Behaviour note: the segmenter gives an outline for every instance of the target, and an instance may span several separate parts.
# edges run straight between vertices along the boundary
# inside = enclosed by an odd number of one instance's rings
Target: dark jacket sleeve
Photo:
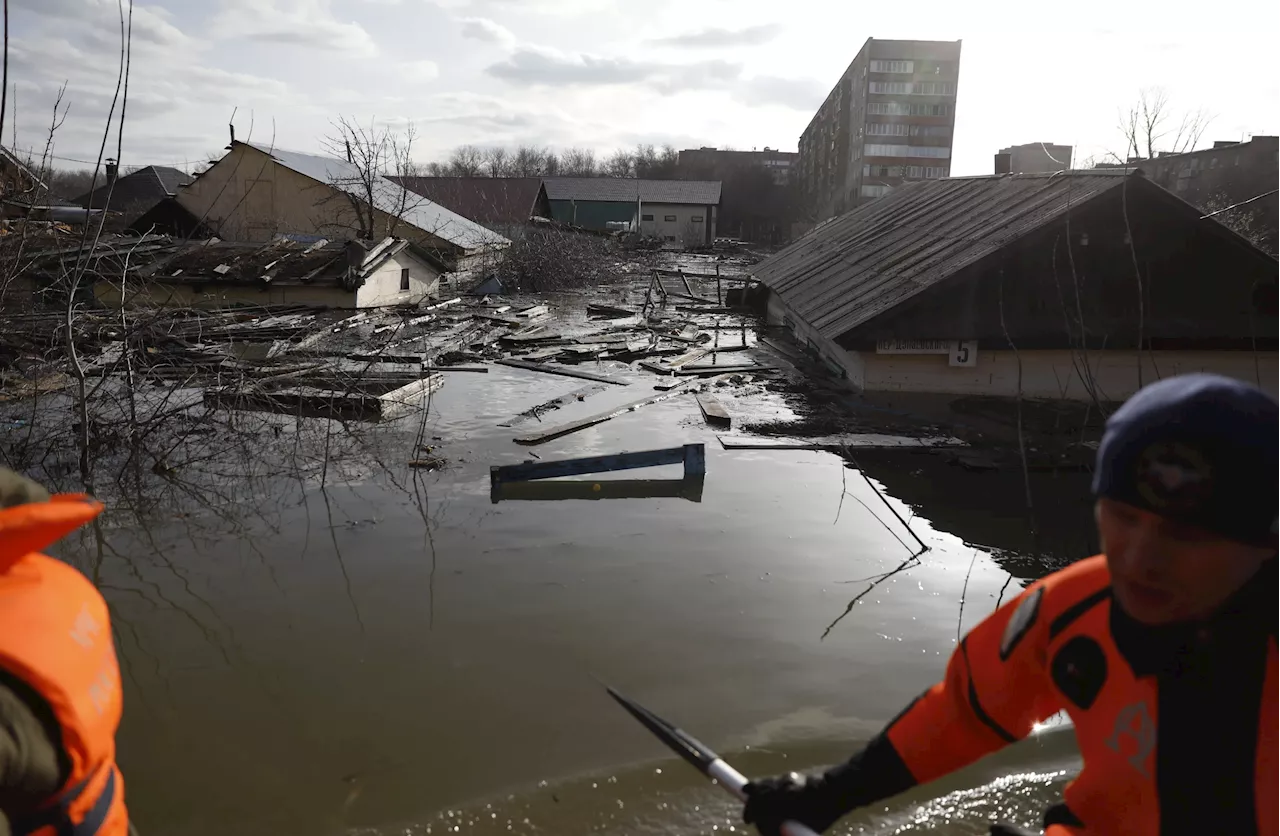
[[[0,670],[0,836],[9,836],[9,815],[30,810],[57,793],[69,773],[69,765],[61,754],[60,737],[51,710],[23,683]]]

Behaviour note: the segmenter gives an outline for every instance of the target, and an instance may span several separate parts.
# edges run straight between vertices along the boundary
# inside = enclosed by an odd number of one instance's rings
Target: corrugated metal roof
[[[373,203],[376,208],[393,215],[398,215],[405,223],[466,250],[509,244],[508,239],[423,197],[405,189],[385,176],[379,176],[373,187]],[[365,199],[362,179],[357,166],[340,159],[248,143],[243,143],[271,156],[282,165],[302,175]]]
[[[635,203],[637,196],[644,202],[657,203],[707,205],[719,205],[721,194],[721,181],[652,180],[603,177],[549,177],[544,180],[549,200],[567,200]]]
[[[1095,171],[958,178],[913,182],[820,226],[751,270],[754,276],[776,292],[791,310],[831,340],[862,324],[1025,235],[1125,182],[1125,172]],[[1160,188],[1136,176],[1145,188]]]

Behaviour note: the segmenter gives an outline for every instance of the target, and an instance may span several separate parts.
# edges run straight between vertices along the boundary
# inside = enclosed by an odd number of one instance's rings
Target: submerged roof
[[[373,205],[379,210],[398,217],[405,223],[465,250],[508,244],[508,239],[422,196],[409,191],[386,176],[380,174],[373,184]],[[236,143],[246,145],[272,157],[277,163],[315,181],[327,184],[365,200],[363,179],[357,166],[338,158],[304,153],[250,143]]]
[[[426,198],[480,224],[525,224],[537,211],[537,201],[542,188],[542,179],[538,177],[464,177],[388,176],[389,179]]]
[[[780,296],[791,310],[831,340],[840,336],[1020,238],[1132,179],[1133,187],[1165,191],[1140,176],[1127,177],[1125,171],[1088,171],[951,178],[910,183],[821,225],[781,251],[752,268],[752,274]]]
[[[301,242],[284,238],[278,238],[266,243],[225,242],[217,240],[188,244],[176,242],[168,257],[158,259],[142,274],[153,282],[174,283],[212,283],[293,286],[336,284],[353,289],[389,260],[407,249],[417,257],[439,267],[436,261],[404,239],[388,238],[378,242],[332,241]]]
[[[633,203],[638,199],[644,202],[676,204],[717,205],[721,200],[721,181],[675,180],[656,180],[602,177],[549,177],[544,180],[549,200],[568,200]]]
[[[195,179],[186,173],[174,168],[162,166],[147,166],[115,180],[114,187],[105,182],[97,188],[76,198],[74,202],[79,206],[98,209],[109,208],[136,207],[149,208],[167,197],[174,195],[180,187]]]

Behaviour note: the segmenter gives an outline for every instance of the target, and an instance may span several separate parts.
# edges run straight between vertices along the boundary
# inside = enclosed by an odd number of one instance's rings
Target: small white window
[[[410,270],[407,268],[402,268],[400,272],[400,291],[408,291],[410,288]]]

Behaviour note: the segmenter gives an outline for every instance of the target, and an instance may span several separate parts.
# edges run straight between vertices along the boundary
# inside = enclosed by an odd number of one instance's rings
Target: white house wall
[[[669,238],[687,245],[701,245],[715,239],[715,206],[676,204],[643,203],[641,207],[641,218],[639,229],[640,235],[661,237],[665,240]],[[664,220],[672,215],[677,219],[673,221]],[[642,219],[647,216],[652,216],[653,220],[647,221]],[[694,217],[702,218],[701,222],[693,222]]]
[[[440,273],[435,267],[403,251],[390,259],[369,277],[356,293],[356,306],[362,308],[404,304],[416,304],[426,297],[435,293],[438,289]],[[409,291],[400,291],[401,269],[409,268]]]
[[[870,352],[850,352],[859,356],[864,373],[861,387],[867,391],[903,392],[1016,397],[1019,390],[1019,362],[1012,351],[979,350],[975,367],[950,367],[947,355],[893,355]],[[1089,352],[1087,374],[1082,354],[1066,350],[1020,351],[1023,397],[1086,401],[1092,398],[1081,377],[1094,380],[1099,399],[1120,402],[1139,390],[1138,359],[1136,351]],[[1158,351],[1141,353],[1143,385],[1164,377],[1193,372],[1212,372],[1254,383],[1275,396],[1280,369],[1275,352],[1217,351]]]

